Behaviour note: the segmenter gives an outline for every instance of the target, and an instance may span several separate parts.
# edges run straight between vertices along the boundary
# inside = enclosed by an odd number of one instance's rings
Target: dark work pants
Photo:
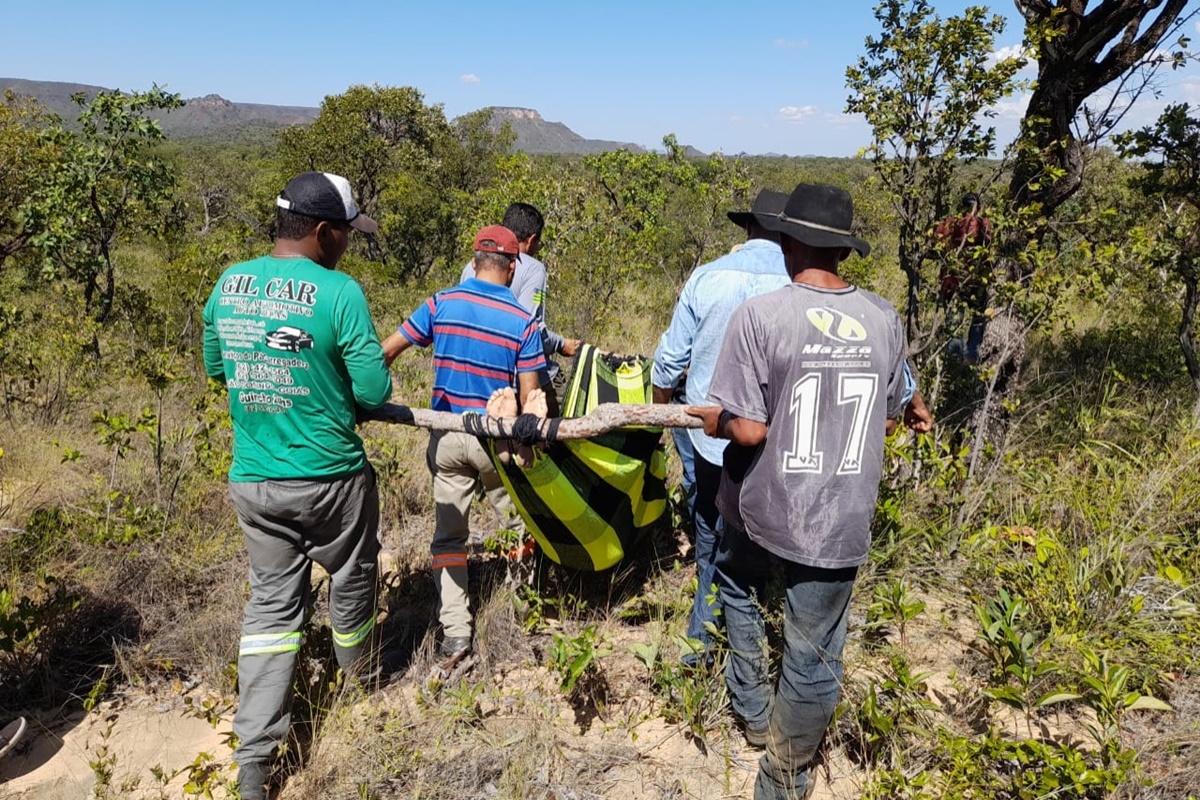
[[[369,467],[349,477],[324,480],[274,480],[230,484],[229,493],[244,532],[250,564],[250,598],[245,610],[238,662],[239,706],[232,725],[240,744],[233,757],[240,764],[269,759],[288,736],[293,681],[309,599],[312,562],[320,564],[330,575],[329,609],[337,664],[350,675],[364,669],[376,619],[379,500],[374,471]]]

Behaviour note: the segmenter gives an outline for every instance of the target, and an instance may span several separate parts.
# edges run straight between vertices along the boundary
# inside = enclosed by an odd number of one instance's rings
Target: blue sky
[[[510,4],[455,2],[274,3],[221,0],[206,2],[75,2],[46,0],[11,5],[4,11],[5,44],[0,53],[0,76],[77,82],[131,90],[157,83],[188,97],[215,92],[234,101],[313,106],[356,83],[415,86],[452,116],[493,104],[535,108],[548,120],[563,122],[582,136],[657,145],[666,132],[705,151],[835,155],[851,155],[870,139],[866,124],[841,114],[845,102],[844,69],[860,55],[864,38],[877,30],[870,0],[793,0],[725,2],[606,1],[586,4],[532,0]],[[1166,75],[1165,98],[1200,101],[1200,79],[1195,68]],[[1021,40],[1021,24],[1010,0],[991,6],[1011,20],[997,46],[1012,46]],[[1012,135],[1022,105],[1018,100],[1005,106],[999,124],[1003,135]],[[1146,101],[1133,120],[1152,120],[1162,102]],[[942,15],[959,13],[966,1],[934,2]]]

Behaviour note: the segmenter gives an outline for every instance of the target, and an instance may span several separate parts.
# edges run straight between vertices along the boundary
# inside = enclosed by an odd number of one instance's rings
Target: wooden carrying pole
[[[551,435],[550,420],[543,420],[539,427],[542,440],[556,441],[594,437],[622,427],[638,426],[684,428],[701,428],[703,423],[699,418],[687,415],[682,405],[604,403],[584,417],[560,419],[557,430]],[[434,430],[464,432],[495,439],[512,438],[514,418],[498,418],[479,416],[479,430],[468,430],[462,415],[394,404],[386,404],[380,408],[364,413],[365,419],[406,425]]]

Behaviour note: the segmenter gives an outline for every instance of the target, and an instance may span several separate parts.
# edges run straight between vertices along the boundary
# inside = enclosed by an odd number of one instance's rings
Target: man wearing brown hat
[[[873,513],[883,464],[884,439],[904,413],[906,343],[901,318],[885,299],[848,283],[838,276],[838,266],[853,250],[864,256],[870,247],[851,233],[852,198],[838,187],[798,185],[779,214],[758,217],[764,228],[778,233],[791,282],[779,290],[747,300],[731,317],[708,393],[715,406],[689,408],[704,419],[706,435],[728,439],[742,450],[726,452],[717,504],[725,523],[716,558],[716,582],[721,596],[730,649],[726,675],[733,707],[751,739],[766,740],[755,789],[755,800],[807,797],[814,787],[811,763],[839,699],[849,600],[858,568],[866,561]],[[781,561],[786,582],[785,644],[777,690],[769,679],[761,608],[772,558]],[[930,430],[933,420],[913,413],[910,423],[915,430]]]
[[[229,267],[218,281],[204,309],[204,356],[207,375],[227,386],[234,444],[228,491],[244,533],[250,566],[250,599],[246,605],[238,658],[239,706],[232,725],[240,743],[233,756],[239,766],[239,794],[245,800],[265,799],[272,757],[288,735],[292,685],[310,593],[311,563],[319,563],[330,575],[329,609],[337,664],[350,675],[364,671],[375,621],[379,502],[375,478],[355,428],[357,408],[373,409],[387,401],[393,387],[361,287],[335,268],[348,246],[351,229],[373,234],[377,223],[358,212],[345,177],[310,171],[291,180],[277,198],[277,239],[272,254]]]
[[[789,282],[778,234],[761,226],[755,215],[780,213],[786,202],[787,194],[763,189],[754,200],[750,211],[728,211],[729,220],[746,231],[746,242],[734,252],[695,268],[682,289],[668,329],[663,333],[654,356],[652,376],[655,403],[668,403],[686,374],[681,400],[688,404],[704,404],[723,337],[734,310],[746,300],[782,287]],[[698,581],[686,636],[705,650],[711,645],[710,626],[719,625],[719,597],[713,590],[714,561],[722,523],[715,502],[726,442],[712,438],[695,429],[676,429],[672,431],[683,469],[685,490],[694,532],[694,556]],[[699,663],[700,653],[689,652],[684,655],[685,664]]]
[[[433,347],[434,375],[431,409],[456,413],[485,413],[489,399],[498,389],[517,388],[522,406],[539,386],[538,374],[547,368],[538,324],[511,292],[510,287],[520,250],[516,236],[504,226],[492,225],[479,230],[474,241],[474,276],[429,298],[382,344],[388,364],[410,346]],[[433,431],[430,436],[426,460],[432,475],[436,520],[431,552],[440,601],[439,618],[443,628],[442,655],[453,659],[471,650],[472,631],[468,597],[468,513],[477,483],[481,484],[505,527],[523,531],[524,526],[516,513],[491,459],[476,437],[465,433]]]

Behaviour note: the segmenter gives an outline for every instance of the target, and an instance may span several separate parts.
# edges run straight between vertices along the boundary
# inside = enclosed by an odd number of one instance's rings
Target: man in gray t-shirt
[[[850,195],[836,187],[800,185],[792,192],[782,214],[761,219],[765,228],[778,231],[791,284],[743,303],[732,317],[709,388],[714,407],[689,407],[689,412],[704,418],[706,434],[732,440],[724,459],[718,506],[727,525],[716,557],[716,582],[723,605],[730,648],[726,677],[733,705],[751,745],[766,746],[755,788],[755,800],[805,797],[814,788],[810,765],[839,698],[848,606],[857,568],[865,562],[883,460],[884,439],[904,412],[906,346],[901,319],[888,302],[839,278],[837,265],[854,249],[865,256],[870,246],[850,234],[853,210]],[[777,692],[769,681],[761,608],[772,555],[782,561],[786,582],[785,647]],[[927,431],[933,426],[922,402],[909,419],[914,430]]]

